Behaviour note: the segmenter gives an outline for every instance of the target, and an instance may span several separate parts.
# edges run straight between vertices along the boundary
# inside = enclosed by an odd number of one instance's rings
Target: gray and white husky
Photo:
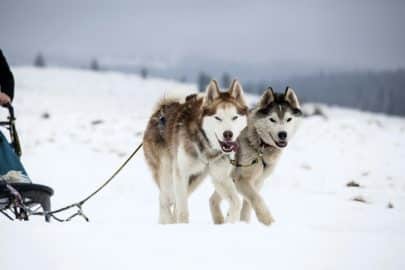
[[[283,150],[294,135],[300,119],[301,113],[299,101],[293,89],[288,87],[283,94],[276,93],[270,88],[265,91],[256,107],[249,113],[247,126],[241,133],[238,139],[239,145],[239,149],[233,161],[234,168],[231,174],[237,189],[244,198],[241,214],[241,220],[248,222],[250,218],[251,208],[253,208],[259,221],[269,226],[274,221],[262,197],[259,192],[265,179],[271,174]],[[210,200],[211,210],[214,223],[222,223],[222,215],[219,205],[222,198],[215,191]]]
[[[186,97],[185,101],[165,99],[160,102],[149,120],[143,139],[145,158],[152,172],[153,177],[159,188],[160,211],[159,222],[163,224],[172,223],[188,223],[189,219],[188,204],[188,196],[202,181],[207,175],[211,175],[218,196],[228,201],[230,206],[227,221],[232,222],[238,221],[240,217],[241,203],[235,186],[230,176],[232,167],[228,156],[234,154],[238,149],[237,139],[242,129],[246,127],[248,110],[244,99],[242,86],[235,79],[227,92],[221,92],[216,81],[211,81],[204,96],[192,95]]]

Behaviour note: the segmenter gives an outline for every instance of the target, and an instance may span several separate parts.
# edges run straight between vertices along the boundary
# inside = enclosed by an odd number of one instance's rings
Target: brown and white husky
[[[237,137],[247,124],[248,109],[244,100],[242,85],[234,79],[228,91],[221,92],[216,81],[212,80],[208,86],[204,96],[192,95],[186,97],[185,101],[164,99],[160,102],[150,118],[143,138],[145,158],[152,172],[153,177],[160,190],[160,209],[159,222],[163,224],[174,223],[189,223],[188,197],[207,175],[211,176],[216,190],[220,197],[228,201],[230,206],[226,221],[233,223],[239,220],[240,216],[241,203],[235,186],[230,176],[232,167],[229,160],[238,149]]]

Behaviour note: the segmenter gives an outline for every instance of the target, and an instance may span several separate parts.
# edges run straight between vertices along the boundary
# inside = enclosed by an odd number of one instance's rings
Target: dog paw
[[[240,218],[241,221],[246,223],[250,223],[250,216],[241,216],[241,220]]]
[[[269,226],[276,221],[274,219],[271,215],[272,214],[266,213],[267,214],[261,213],[263,214],[258,215],[258,220],[265,225]]]
[[[225,221],[226,223],[230,223],[231,224],[235,223],[239,221],[239,219],[233,218],[231,218],[228,216]]]
[[[219,224],[224,224],[224,217],[221,215],[215,215],[214,217],[213,215],[213,220],[214,224],[221,225]]]
[[[189,217],[187,213],[179,213],[177,216],[177,223],[189,223]]]
[[[214,224],[219,225],[221,225],[225,223],[224,219],[222,218],[223,219],[218,219],[214,220]]]
[[[235,223],[239,221],[240,221],[240,216],[239,211],[238,213],[232,214],[228,213],[227,217],[226,218],[226,223]]]

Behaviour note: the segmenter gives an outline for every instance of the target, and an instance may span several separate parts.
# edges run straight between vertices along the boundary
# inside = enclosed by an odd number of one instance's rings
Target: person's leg
[[[26,176],[28,176],[19,158],[16,154],[4,135],[3,135],[1,131],[0,132],[0,176],[6,174],[10,171],[18,171],[22,173]]]

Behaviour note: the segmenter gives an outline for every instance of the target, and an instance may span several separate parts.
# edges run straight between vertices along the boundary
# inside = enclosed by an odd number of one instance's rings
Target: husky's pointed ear
[[[261,97],[259,102],[259,106],[260,108],[264,108],[266,107],[275,100],[275,97],[273,89],[270,87],[268,87],[265,91]]]
[[[300,109],[300,104],[298,99],[293,89],[292,88],[287,86],[287,87],[284,94],[285,98],[286,101],[295,109]]]
[[[211,80],[211,81],[207,87],[206,89],[206,93],[205,102],[208,104],[212,102],[217,98],[219,97],[220,93],[219,87],[217,81],[215,80]]]
[[[241,84],[240,84],[238,80],[234,79],[236,80],[233,80],[230,87],[228,93],[233,97],[239,102],[242,104],[246,104],[244,98],[244,91]]]

